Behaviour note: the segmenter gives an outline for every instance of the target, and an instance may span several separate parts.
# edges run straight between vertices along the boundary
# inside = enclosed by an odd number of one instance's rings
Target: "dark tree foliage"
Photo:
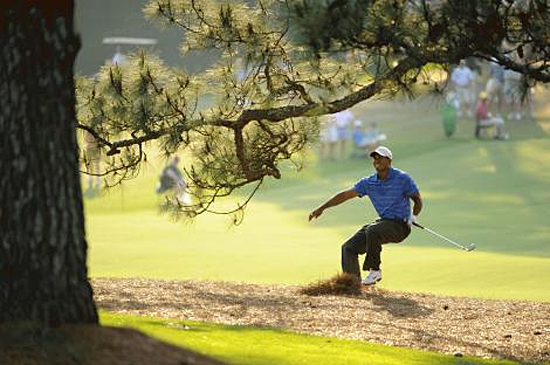
[[[316,50],[353,49],[379,53],[383,56],[399,57],[410,56],[417,57],[422,64],[433,63],[445,65],[458,63],[461,59],[471,57],[496,61],[507,68],[520,72],[532,79],[543,82],[550,81],[548,70],[550,29],[550,17],[549,2],[545,0],[500,1],[496,0],[454,0],[440,1],[418,0],[400,1],[332,1],[328,2],[302,1],[295,5],[295,18],[300,30],[301,39]],[[316,14],[316,34],[308,31],[312,19],[311,14]],[[339,26],[351,22],[352,26]]]

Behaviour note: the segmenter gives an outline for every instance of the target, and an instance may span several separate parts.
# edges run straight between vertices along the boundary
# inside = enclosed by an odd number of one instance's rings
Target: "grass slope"
[[[101,312],[101,325],[135,328],[152,337],[214,357],[233,364],[252,365],[271,364],[324,364],[328,363],[332,365],[367,364],[377,365],[426,364],[455,365],[464,364],[516,364],[511,361],[499,361],[468,357],[461,358],[429,352],[371,344],[364,342],[298,334],[278,329],[243,326],[233,326],[187,321],[159,319],[146,317],[116,315],[106,312]]]
[[[473,139],[473,121],[460,121],[457,133],[451,140],[443,137],[439,116],[427,102],[410,103],[368,103],[354,111],[366,121],[375,120],[389,137],[388,144],[394,151],[395,166],[411,173],[421,189],[425,203],[421,223],[463,244],[474,242],[478,248],[472,253],[463,252],[422,231],[415,230],[404,244],[385,246],[382,259],[384,276],[381,286],[392,289],[471,297],[550,301],[550,228],[547,221],[550,216],[550,137],[550,110],[537,108],[537,121],[511,122],[507,125],[512,140],[504,142]],[[87,228],[90,247],[90,270],[93,277],[119,277],[142,276],[151,278],[242,281],[246,282],[299,284],[329,277],[339,271],[340,245],[362,225],[376,218],[370,203],[359,199],[331,209],[313,223],[307,223],[308,212],[339,190],[348,187],[373,169],[369,161],[348,159],[336,162],[320,162],[311,156],[307,167],[298,174],[287,168],[282,181],[270,181],[252,203],[241,226],[232,229],[229,217],[203,216],[191,225],[171,221],[157,210],[159,199],[153,191],[163,162],[152,158],[139,178],[128,182],[121,188],[112,189],[99,198],[86,200]]]

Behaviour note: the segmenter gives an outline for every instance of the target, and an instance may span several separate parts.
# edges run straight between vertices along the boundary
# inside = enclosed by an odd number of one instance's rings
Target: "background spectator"
[[[503,91],[504,85],[504,74],[505,72],[504,67],[494,62],[490,62],[490,73],[489,78],[486,84],[485,91],[487,95],[488,101],[489,109],[498,114],[502,113],[501,112],[503,99],[504,99],[504,95]]]
[[[126,60],[126,58],[121,51],[121,47],[117,45],[116,50],[111,60],[114,65],[118,65],[121,66],[125,64]]]
[[[519,73],[512,70],[507,69],[504,73],[504,93],[508,111],[508,120],[522,120],[522,75]]]
[[[178,166],[180,160],[178,156],[175,156],[171,162],[164,168],[160,176],[159,184],[156,189],[157,194],[161,194],[171,190],[174,194],[175,199],[178,203],[188,205],[191,201],[190,197],[186,190],[187,185],[180,170]]]
[[[371,122],[368,130],[364,131],[362,121],[356,120],[354,124],[354,151],[352,155],[354,157],[363,157],[368,156],[369,152],[370,152],[377,148],[381,143],[387,139],[386,135],[379,132],[376,122]]]
[[[96,139],[92,134],[87,131],[84,131],[84,160],[88,175],[87,176],[87,188],[85,194],[89,197],[93,197],[100,190],[101,186],[101,182],[99,174],[101,173],[100,168],[101,153],[98,141]]]
[[[319,145],[319,156],[320,160],[329,160],[331,161],[335,159],[335,148],[338,141],[338,132],[334,120],[331,118],[325,118],[321,124],[320,138]]]
[[[458,118],[464,115],[471,117],[473,115],[472,106],[474,99],[473,95],[475,95],[474,90],[476,86],[475,83],[476,77],[474,73],[466,64],[466,60],[461,60],[458,66],[451,72],[451,83],[460,103],[460,108],[457,114]]]
[[[476,127],[475,136],[480,139],[480,134],[482,129],[495,126],[496,132],[495,139],[505,140],[508,139],[508,134],[504,132],[504,120],[499,117],[494,117],[488,112],[487,99],[487,94],[484,92],[480,93],[478,102],[476,108]]]
[[[349,139],[349,135],[348,128],[354,118],[354,116],[352,112],[348,110],[344,110],[333,115],[334,121],[336,127],[337,133],[339,156],[341,158],[345,156],[346,150],[347,140]]]

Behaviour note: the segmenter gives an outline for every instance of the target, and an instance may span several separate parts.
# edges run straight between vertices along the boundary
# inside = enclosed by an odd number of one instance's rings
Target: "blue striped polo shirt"
[[[360,197],[368,196],[380,218],[387,219],[405,221],[408,219],[411,213],[410,198],[414,193],[418,192],[418,188],[410,175],[391,166],[386,180],[379,180],[377,172],[371,175],[363,178],[355,184],[354,188]]]

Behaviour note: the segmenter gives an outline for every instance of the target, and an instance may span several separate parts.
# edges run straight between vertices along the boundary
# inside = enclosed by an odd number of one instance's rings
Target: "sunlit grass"
[[[365,120],[381,120],[381,130],[390,129],[388,144],[394,150],[395,166],[411,173],[419,186],[426,202],[421,223],[465,245],[473,241],[478,246],[474,252],[466,253],[423,231],[415,230],[404,243],[385,247],[382,259],[384,276],[381,286],[393,289],[475,297],[550,301],[550,286],[546,283],[550,273],[550,175],[550,139],[532,122],[510,123],[511,141],[474,140],[472,121],[461,121],[457,134],[450,140],[444,139],[438,114],[426,116],[422,107],[411,107],[408,114],[399,114],[407,107],[388,108],[386,104],[354,111]],[[370,161],[348,159],[331,163],[319,163],[313,155],[301,173],[286,169],[281,181],[270,180],[249,207],[242,225],[232,228],[230,217],[221,216],[202,216],[190,225],[171,221],[168,216],[158,214],[158,204],[162,199],[153,192],[163,164],[153,156],[140,177],[106,193],[102,197],[86,201],[87,229],[90,246],[90,270],[93,277],[118,277],[141,276],[157,278],[207,280],[224,280],[265,283],[304,283],[330,277],[339,271],[341,244],[360,227],[376,218],[370,203],[358,199],[328,210],[317,221],[307,223],[308,213],[337,191],[350,187],[361,177],[372,172]],[[231,200],[226,206],[234,206],[237,200]]]
[[[358,341],[337,339],[330,337],[321,337],[299,334],[279,329],[245,326],[232,326],[188,321],[121,315],[101,312],[101,325],[130,327],[135,328],[149,335],[178,346],[184,347],[222,360],[231,364],[271,365],[280,364],[290,365],[295,364],[329,364],[334,365],[369,364],[373,365],[430,364],[448,365],[455,364],[516,364],[511,361],[499,361],[468,357],[459,358],[431,352],[379,345]]]

